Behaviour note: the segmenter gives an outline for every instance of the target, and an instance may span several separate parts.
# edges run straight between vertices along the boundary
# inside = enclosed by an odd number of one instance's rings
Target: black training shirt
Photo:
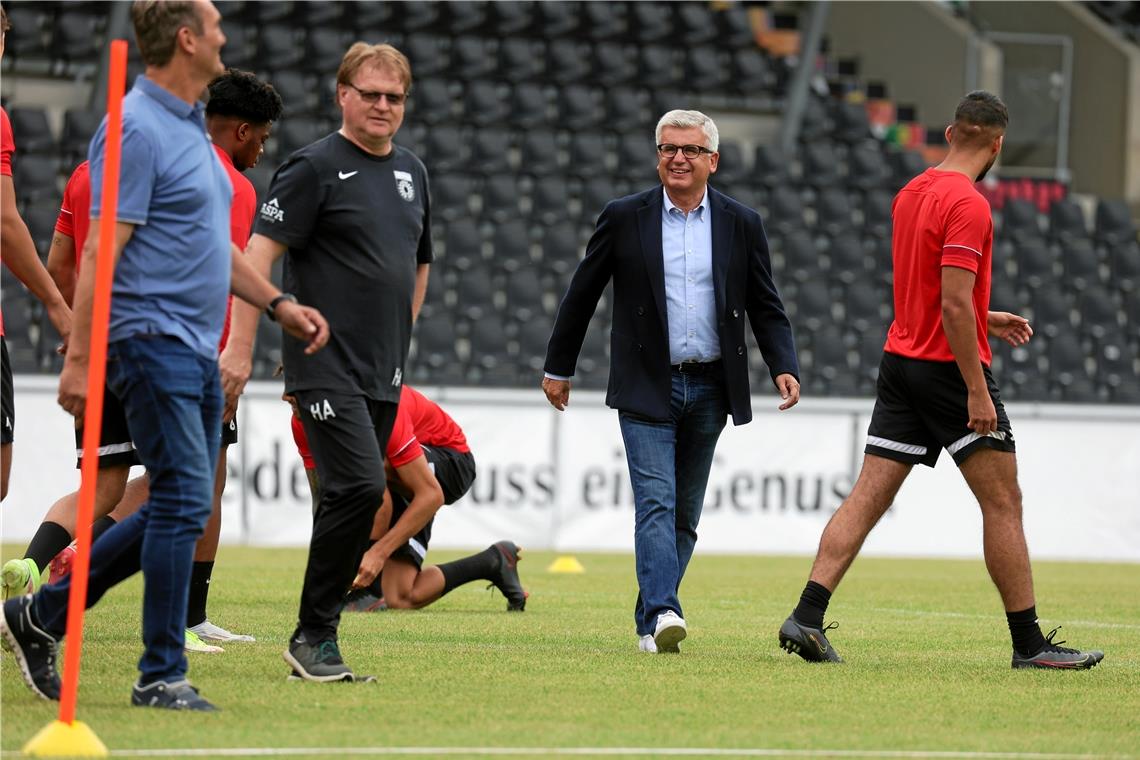
[[[398,403],[412,327],[412,303],[417,265],[433,261],[427,176],[423,163],[407,149],[394,145],[388,156],[378,157],[364,151],[336,132],[295,152],[278,168],[255,222],[254,231],[287,246],[283,289],[296,295],[301,303],[318,308],[330,324],[330,340],[324,349],[309,357],[303,353],[304,343],[285,334],[282,342],[286,391],[323,389],[362,394],[375,400]]]

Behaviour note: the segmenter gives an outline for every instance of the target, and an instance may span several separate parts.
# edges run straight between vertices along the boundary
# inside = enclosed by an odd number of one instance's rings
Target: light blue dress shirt
[[[685,361],[709,362],[720,358],[720,343],[718,339],[712,263],[712,241],[711,220],[707,187],[702,200],[694,210],[686,214],[676,207],[663,188],[664,200],[662,215],[662,245],[670,358],[670,363],[675,365]]]

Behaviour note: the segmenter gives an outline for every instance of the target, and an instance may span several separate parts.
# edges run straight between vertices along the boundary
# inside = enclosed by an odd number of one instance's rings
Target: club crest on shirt
[[[413,178],[410,173],[397,170],[393,171],[396,182],[398,193],[404,200],[410,202],[415,199],[415,189],[413,183]]]

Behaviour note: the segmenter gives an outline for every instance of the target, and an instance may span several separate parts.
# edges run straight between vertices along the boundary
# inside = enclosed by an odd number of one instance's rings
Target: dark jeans
[[[197,354],[177,338],[166,336],[143,336],[117,341],[108,345],[107,385],[123,403],[130,433],[150,481],[150,498],[137,512],[105,532],[92,546],[87,607],[93,606],[107,590],[141,569],[144,577],[142,633],[145,650],[139,664],[141,683],[184,679],[188,667],[183,649],[188,591],[195,544],[202,534],[211,511],[214,475],[219,449],[223,403],[217,362]],[[65,633],[70,576],[57,584],[45,587],[36,595],[34,612],[46,629],[58,637]]]
[[[619,417],[635,500],[635,555],[639,590],[634,616],[638,635],[653,634],[658,614],[671,610],[682,616],[678,590],[693,551],[715,447],[728,415],[722,374],[689,375],[673,370],[669,421],[652,421],[622,412]]]
[[[367,547],[374,516],[381,503],[386,484],[383,455],[395,422],[397,404],[376,401],[363,396],[320,390],[302,390],[295,393],[302,422],[316,466],[320,485],[320,500],[316,509],[295,634],[303,633],[310,644],[336,637],[343,598],[359,568],[359,560]]]

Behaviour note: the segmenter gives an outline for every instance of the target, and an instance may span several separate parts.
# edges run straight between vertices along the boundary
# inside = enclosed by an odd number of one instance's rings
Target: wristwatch
[[[275,312],[276,308],[281,302],[286,301],[297,303],[297,299],[295,295],[283,292],[271,300],[265,310],[268,317],[271,321],[276,321]]]

